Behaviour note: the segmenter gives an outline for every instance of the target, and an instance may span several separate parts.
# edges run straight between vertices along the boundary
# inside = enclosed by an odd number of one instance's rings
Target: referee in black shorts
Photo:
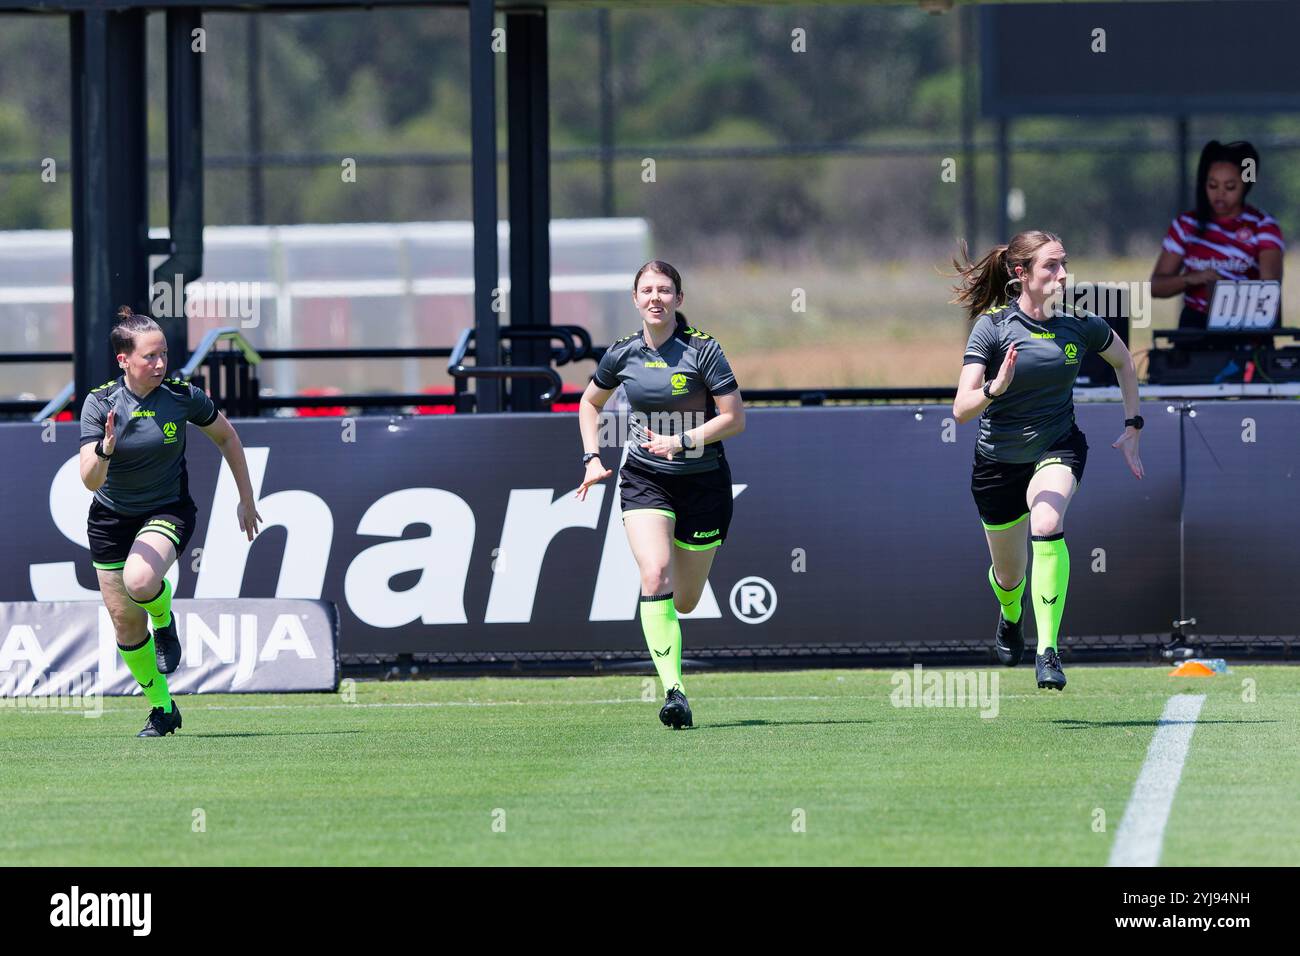
[[[958,423],[980,416],[971,486],[993,561],[987,578],[1001,605],[995,640],[997,658],[1008,667],[1020,662],[1024,649],[1021,616],[1028,558],[1025,536],[1027,518],[1033,553],[1031,601],[1037,630],[1036,678],[1039,688],[1063,689],[1066,683],[1057,648],[1069,577],[1069,556],[1062,529],[1066,510],[1082,479],[1089,446],[1075,423],[1072,387],[1085,352],[1097,352],[1116,370],[1125,409],[1124,433],[1111,446],[1120,449],[1135,478],[1144,476],[1138,448],[1142,425],[1136,375],[1128,349],[1101,318],[1081,310],[1061,309],[1060,298],[1067,282],[1066,256],[1061,240],[1051,233],[1035,230],[1018,233],[1009,244],[997,246],[977,262],[955,262],[960,280],[954,302],[965,307],[974,324],[966,348],[953,411]]]
[[[168,360],[166,339],[157,323],[123,305],[110,338],[123,375],[91,391],[82,405],[80,471],[83,484],[94,493],[87,524],[91,555],[105,605],[114,624],[119,652],[152,707],[141,737],[161,737],[181,728],[181,714],[169,691],[166,676],[180,664],[181,646],[171,605],[173,589],[165,574],[189,543],[196,522],[196,507],[189,494],[185,459],[186,423],[195,423],[218,446],[235,479],[241,499],[236,512],[240,527],[252,541],[259,521],[243,448],[233,427],[203,391],[185,381],[165,378]]]
[[[708,334],[688,325],[679,308],[684,298],[680,273],[668,263],[655,259],[638,269],[633,285],[633,300],[642,318],[641,330],[610,345],[580,401],[579,422],[584,448],[585,475],[576,497],[584,499],[589,487],[613,475],[600,461],[599,412],[621,383],[629,401],[632,437],[620,475],[621,516],[641,577],[640,615],[643,631],[666,695],[659,719],[675,729],[694,725],[681,674],[682,642],[678,613],[690,613],[698,604],[718,547],[725,541],[732,514],[732,482],[722,442],[745,429],[745,413],[737,382],[719,343]]]

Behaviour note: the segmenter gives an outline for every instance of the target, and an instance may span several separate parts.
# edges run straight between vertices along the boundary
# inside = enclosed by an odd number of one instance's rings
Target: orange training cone
[[[1213,677],[1216,672],[1198,660],[1190,660],[1179,664],[1175,669],[1170,672],[1168,676],[1189,677]]]

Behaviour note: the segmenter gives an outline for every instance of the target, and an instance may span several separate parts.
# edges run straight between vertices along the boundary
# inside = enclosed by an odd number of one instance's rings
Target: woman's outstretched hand
[[[1126,427],[1125,431],[1111,446],[1121,450],[1130,469],[1136,478],[1140,479],[1144,477],[1144,471],[1138,449],[1140,432],[1136,428]]]
[[[575,496],[579,500],[585,500],[588,488],[612,476],[613,472],[605,468],[599,458],[593,458],[587,465],[584,480],[577,490]]]

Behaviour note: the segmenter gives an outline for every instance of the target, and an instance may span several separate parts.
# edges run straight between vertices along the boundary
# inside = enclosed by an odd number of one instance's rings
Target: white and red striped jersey
[[[1194,210],[1182,213],[1173,220],[1163,241],[1163,248],[1182,257],[1183,272],[1192,272],[1213,268],[1226,280],[1256,279],[1260,277],[1258,253],[1262,248],[1286,249],[1279,225],[1273,217],[1250,205],[1243,205],[1241,213],[1233,218],[1208,220],[1203,232],[1199,232]],[[1207,312],[1209,285],[1194,285],[1187,288],[1184,298],[1184,305],[1200,312]]]

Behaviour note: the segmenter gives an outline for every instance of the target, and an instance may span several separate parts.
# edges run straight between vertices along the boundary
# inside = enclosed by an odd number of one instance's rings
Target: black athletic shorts
[[[197,515],[195,503],[187,498],[160,507],[144,515],[132,516],[122,515],[103,505],[96,499],[92,499],[88,520],[88,535],[93,566],[97,569],[110,570],[122,569],[136,537],[146,531],[160,533],[175,545],[178,557],[182,555],[194,531]]]
[[[620,484],[622,515],[637,511],[656,511],[675,519],[674,540],[678,546],[691,550],[707,550],[719,546],[726,538],[733,511],[731,472],[725,459],[719,459],[719,467],[710,471],[680,475],[666,475],[652,470],[629,458],[622,466]]]
[[[1077,483],[1081,483],[1087,458],[1088,447],[1085,436],[1075,424],[1034,462],[1010,463],[995,461],[976,450],[971,488],[982,521],[988,530],[998,530],[1017,523],[1028,515],[1026,496],[1030,481],[1039,469],[1050,464],[1065,464],[1073,473]]]

